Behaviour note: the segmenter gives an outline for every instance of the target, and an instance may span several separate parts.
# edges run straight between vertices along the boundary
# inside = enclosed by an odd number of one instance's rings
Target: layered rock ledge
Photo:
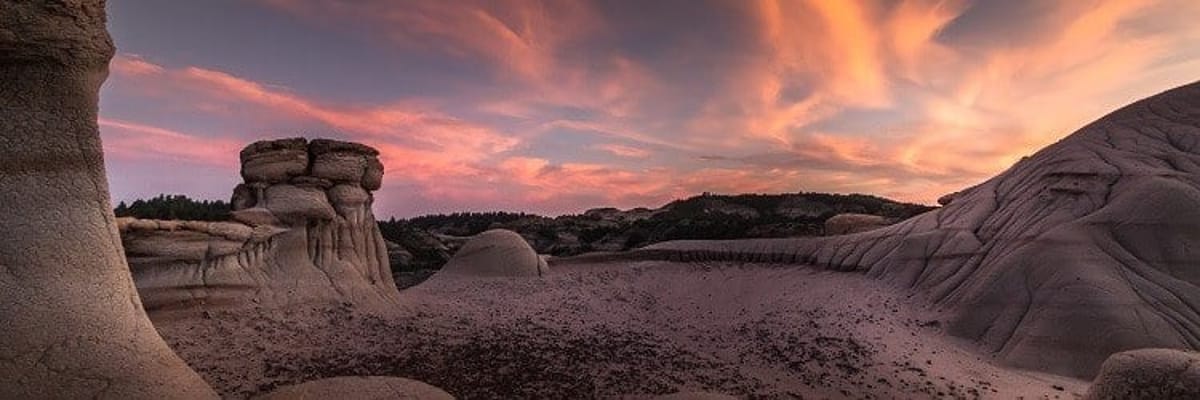
[[[376,150],[361,144],[320,139],[295,138],[255,142],[241,151],[243,183],[232,190],[232,222],[121,220],[120,226],[135,281],[148,310],[204,307],[266,306],[328,301],[359,304],[377,304],[394,300],[397,292],[389,269],[387,249],[372,212],[373,192],[382,185],[383,167]]]

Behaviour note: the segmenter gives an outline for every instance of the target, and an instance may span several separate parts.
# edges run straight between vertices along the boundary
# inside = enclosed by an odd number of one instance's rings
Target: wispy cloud
[[[129,159],[154,159],[173,162],[184,162],[234,168],[238,166],[238,152],[245,145],[238,141],[226,138],[208,137],[179,132],[153,126],[132,122],[105,118],[101,117],[98,121],[103,137],[104,150],[108,155]]]
[[[152,99],[222,121],[219,128],[248,130],[218,137],[251,139],[270,127],[317,127],[380,147],[389,168],[387,195],[421,204],[394,212],[421,212],[423,207],[508,208],[561,212],[603,205],[648,205],[702,191],[818,191],[870,192],[923,203],[999,172],[1021,158],[1121,104],[1196,79],[1200,64],[1200,3],[1186,0],[1093,0],[1076,2],[935,0],[860,1],[756,0],[741,2],[692,2],[686,10],[663,5],[631,7],[615,2],[518,0],[410,1],[259,0],[263,4],[319,30],[354,37],[391,59],[432,60],[471,74],[472,83],[446,82],[447,90],[408,95],[338,93],[339,100],[298,84],[251,79],[233,69],[154,63],[155,54],[122,55],[113,61],[114,90],[129,101]],[[227,132],[128,114],[108,115],[109,130],[133,133],[135,125],[179,132]],[[120,148],[153,150],[151,143],[168,137],[150,135],[143,141],[114,142]],[[206,153],[182,156],[194,160],[210,159]]]
[[[609,143],[607,144],[599,144],[594,147],[598,149],[620,157],[637,158],[646,158],[652,155],[651,151],[645,149],[618,144]]]

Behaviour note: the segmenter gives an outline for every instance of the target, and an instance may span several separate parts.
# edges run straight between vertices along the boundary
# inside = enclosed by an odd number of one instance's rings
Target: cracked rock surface
[[[96,121],[98,91],[115,48],[105,29],[104,0],[0,1],[0,204],[4,205],[0,222],[0,298],[0,399],[97,398],[109,399],[217,398],[209,386],[165,345],[144,312],[124,258],[111,205]]]

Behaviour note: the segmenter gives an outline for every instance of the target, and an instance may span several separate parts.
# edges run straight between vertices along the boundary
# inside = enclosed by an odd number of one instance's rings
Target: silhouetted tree
[[[227,202],[219,200],[194,200],[182,195],[173,195],[161,194],[148,200],[138,199],[128,204],[123,201],[118,204],[114,211],[117,217],[132,217],[144,219],[182,220],[220,221],[229,219],[230,206]]]

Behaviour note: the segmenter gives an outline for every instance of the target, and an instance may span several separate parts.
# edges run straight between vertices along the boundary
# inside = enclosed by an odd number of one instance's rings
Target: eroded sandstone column
[[[323,139],[294,138],[255,142],[241,152],[243,184],[235,188],[232,201],[234,219],[250,225],[275,224],[287,229],[273,239],[274,248],[268,264],[248,266],[279,278],[260,284],[270,293],[289,302],[311,299],[323,299],[362,304],[393,301],[397,293],[390,271],[385,243],[379,231],[372,211],[373,199],[372,191],[379,189],[382,183],[383,167],[374,148],[361,144]]]
[[[0,1],[0,233],[0,398],[216,398],[209,386],[166,346],[146,317],[126,265],[112,214],[96,121],[98,92],[114,49],[105,29],[104,0]]]

